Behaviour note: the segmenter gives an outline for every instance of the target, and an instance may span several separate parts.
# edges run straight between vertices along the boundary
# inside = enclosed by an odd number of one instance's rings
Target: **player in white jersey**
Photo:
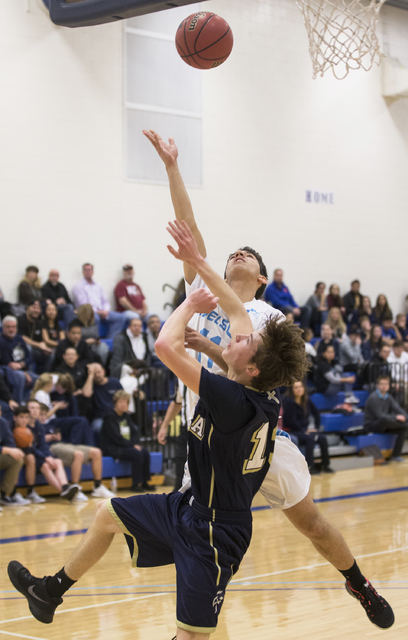
[[[324,519],[314,503],[309,491],[310,475],[304,458],[297,448],[286,438],[278,436],[271,465],[260,491],[271,507],[281,509],[293,525],[310,540],[318,552],[346,577],[346,590],[362,604],[370,621],[380,628],[388,628],[394,623],[394,616],[391,608],[366,579],[361,572],[341,533]],[[225,279],[247,308],[254,308],[268,282],[266,268],[259,254],[248,246],[229,255],[224,275]],[[177,220],[186,222],[192,232],[202,257],[207,258],[205,243],[197,225],[191,203],[178,167],[178,151],[172,137],[167,144],[156,132],[144,130],[144,134],[150,141],[165,165],[169,180],[171,196]],[[228,335],[227,326],[224,333],[225,318],[204,314],[195,320],[198,333],[187,338],[188,345],[204,353],[224,371],[221,342],[217,345],[216,338],[226,339]],[[184,262],[184,270],[187,289],[199,287],[195,271]],[[249,311],[252,321],[261,322],[262,316]]]

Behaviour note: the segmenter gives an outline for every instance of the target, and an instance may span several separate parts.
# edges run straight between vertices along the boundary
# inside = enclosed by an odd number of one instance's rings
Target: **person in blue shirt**
[[[288,287],[283,281],[283,271],[280,269],[275,269],[273,280],[266,288],[264,296],[264,300],[284,313],[292,312],[294,316],[295,322],[300,322],[300,326],[304,328],[310,326],[311,314],[311,310],[309,306],[299,307],[295,301]]]

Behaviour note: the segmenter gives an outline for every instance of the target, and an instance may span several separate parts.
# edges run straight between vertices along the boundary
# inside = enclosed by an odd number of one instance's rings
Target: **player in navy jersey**
[[[300,331],[293,323],[271,319],[261,332],[253,331],[251,320],[237,295],[209,266],[200,254],[191,232],[186,223],[169,223],[169,231],[178,244],[178,250],[168,247],[174,257],[192,264],[213,292],[202,289],[193,292],[173,313],[164,326],[155,345],[158,356],[187,386],[200,396],[188,434],[192,485],[186,493],[136,496],[124,499],[115,498],[100,504],[93,523],[66,565],[56,575],[38,579],[17,561],[12,561],[7,569],[12,583],[27,598],[32,615],[44,623],[52,622],[55,609],[62,601],[62,595],[105,554],[115,534],[124,532],[134,564],[140,567],[157,566],[174,562],[177,570],[177,640],[205,640],[216,628],[218,616],[224,600],[226,586],[237,570],[250,542],[252,530],[251,502],[266,474],[272,459],[280,402],[274,388],[302,377],[308,367]],[[224,378],[208,372],[185,351],[184,338],[186,326],[194,313],[210,313],[219,300],[229,317],[232,341],[223,354],[228,367],[228,377]]]
[[[281,510],[293,525],[304,535],[309,538],[316,550],[346,578],[346,590],[363,604],[370,622],[382,628],[390,627],[394,621],[392,609],[365,578],[340,532],[324,518],[317,508],[309,491],[310,476],[304,457],[288,438],[278,435],[275,442],[275,454],[260,491],[271,508]],[[246,246],[232,253],[228,258],[224,275],[225,280],[237,294],[244,305],[255,329],[261,330],[268,317],[280,317],[281,313],[261,300],[267,281],[267,271],[260,254]],[[193,330],[186,331],[186,344],[196,351],[196,358],[211,371],[221,373],[227,370],[222,355],[231,338],[229,328],[228,316],[220,307],[208,314],[196,314],[189,325]],[[197,224],[188,194],[178,167],[178,150],[172,137],[167,143],[155,132],[151,130],[142,132],[151,142],[165,166],[168,174],[171,196],[177,220],[186,221],[196,240],[201,255],[206,259],[207,253],[205,243]],[[184,263],[184,269],[187,295],[205,284],[192,265]],[[189,486],[188,474],[184,476],[183,489]],[[190,392],[190,403],[193,407],[196,400]]]

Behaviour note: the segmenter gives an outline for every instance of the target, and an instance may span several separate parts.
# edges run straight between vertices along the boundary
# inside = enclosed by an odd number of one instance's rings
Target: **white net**
[[[369,0],[364,3],[360,0],[295,0],[302,12],[309,39],[309,51],[313,66],[313,79],[320,73],[321,77],[330,67],[337,79],[344,79],[350,70],[362,68],[369,71],[374,63],[379,64],[382,56],[375,30],[379,16],[379,12],[385,0]]]

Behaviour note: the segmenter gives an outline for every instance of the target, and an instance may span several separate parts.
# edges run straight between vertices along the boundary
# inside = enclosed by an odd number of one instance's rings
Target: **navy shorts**
[[[236,572],[250,542],[253,524],[237,524],[213,522],[197,516],[189,504],[190,492],[183,494],[176,492],[162,495],[148,494],[122,499],[117,497],[107,501],[107,506],[112,516],[124,533],[132,559],[133,566],[150,567],[175,563],[177,572],[177,600],[176,623],[179,628],[198,633],[211,633],[215,631],[220,610],[223,603],[227,584]]]

